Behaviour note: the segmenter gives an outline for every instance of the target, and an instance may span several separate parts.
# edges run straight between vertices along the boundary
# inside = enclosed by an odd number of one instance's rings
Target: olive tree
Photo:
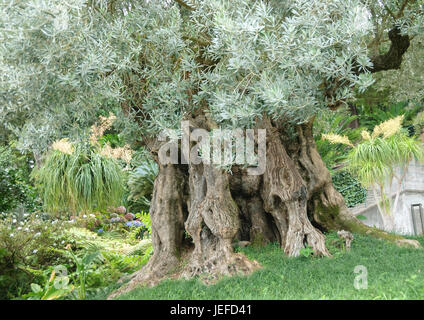
[[[336,109],[354,98],[355,90],[363,91],[373,83],[372,73],[399,68],[404,54],[410,45],[410,36],[423,31],[422,1],[300,0],[275,1],[225,0],[191,0],[99,1],[67,0],[1,1],[0,18],[1,119],[3,123],[17,132],[26,148],[53,139],[49,136],[89,123],[98,110],[121,110],[138,141],[147,147],[159,165],[150,208],[154,254],[147,265],[135,275],[126,290],[141,282],[154,282],[171,273],[187,277],[204,274],[212,277],[240,272],[247,273],[257,268],[258,264],[233,251],[234,239],[261,242],[279,241],[284,254],[295,257],[306,244],[318,255],[330,256],[322,231],[342,229],[394,240],[399,238],[365,226],[348,211],[343,198],[333,187],[330,175],[317,151],[313,137],[313,123],[315,114],[326,108]],[[245,165],[229,161],[225,166],[218,166],[208,161],[192,162],[178,152],[179,163],[159,161],[162,148],[169,143],[162,135],[175,136],[182,120],[189,135],[196,129],[266,129],[265,165],[263,174],[251,175]],[[380,34],[388,34],[389,47],[380,47]],[[175,145],[192,147],[196,142],[188,140]],[[260,152],[259,134],[252,140]]]

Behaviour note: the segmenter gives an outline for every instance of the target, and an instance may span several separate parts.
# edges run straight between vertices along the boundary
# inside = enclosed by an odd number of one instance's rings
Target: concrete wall
[[[395,218],[395,232],[401,234],[407,234],[411,235],[415,234],[411,211],[411,204],[422,204],[423,210],[424,212],[424,164],[420,164],[415,161],[412,161],[409,167],[406,175],[402,182],[401,189],[401,194],[399,198],[399,202],[394,216]],[[367,219],[362,221],[367,225],[383,229],[381,216],[378,209],[374,195],[371,189],[367,193],[367,198],[365,202],[350,209],[356,215],[361,215],[366,217]],[[424,233],[420,224],[420,220],[416,221],[418,234]],[[398,186],[393,184],[393,198]]]

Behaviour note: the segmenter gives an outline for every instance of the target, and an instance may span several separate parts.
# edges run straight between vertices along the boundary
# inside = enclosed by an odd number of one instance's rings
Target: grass
[[[61,213],[69,211],[74,215],[81,211],[88,212],[97,211],[105,209],[109,206],[114,206],[119,205],[122,200],[125,180],[125,175],[119,163],[116,159],[102,155],[91,147],[84,144],[79,144],[70,154],[62,152],[58,150],[53,150],[49,153],[43,166],[39,169],[33,171],[32,175],[35,179],[41,192],[41,196],[45,205],[47,211],[53,213]]]
[[[281,249],[274,243],[261,248],[248,247],[239,250],[250,258],[258,260],[264,268],[248,276],[238,276],[224,279],[213,285],[208,286],[195,279],[186,281],[180,280],[167,280],[152,288],[139,288],[120,296],[119,299],[129,299],[133,300],[152,299],[188,300],[193,299],[235,299],[239,300],[260,299],[424,299],[424,250],[408,248],[400,248],[393,244],[367,236],[355,234],[355,239],[349,252],[344,251],[330,244],[329,248],[334,258],[324,258],[304,257],[290,258],[283,256]],[[354,268],[359,265],[366,266],[368,273],[368,288],[359,290],[354,288],[354,278],[359,275],[354,273]],[[424,237],[416,238],[424,246]],[[335,234],[330,234],[329,239],[336,239]]]

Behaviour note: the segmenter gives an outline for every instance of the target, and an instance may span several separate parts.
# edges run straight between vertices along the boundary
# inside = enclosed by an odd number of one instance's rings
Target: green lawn
[[[316,258],[310,257],[286,258],[282,253],[278,245],[273,244],[260,248],[247,248],[241,249],[249,258],[258,260],[264,268],[248,276],[240,276],[224,279],[213,285],[206,286],[197,280],[183,281],[167,280],[152,288],[141,288],[119,296],[120,299],[270,299],[424,299],[424,250],[418,249],[400,248],[395,245],[369,237],[356,235],[350,252],[345,252],[330,245],[330,251],[334,254],[334,258]],[[354,286],[354,279],[358,274],[353,273],[356,265],[364,265],[368,271],[368,289],[357,290]],[[424,238],[415,238],[424,244]],[[335,238],[334,234],[330,235]]]

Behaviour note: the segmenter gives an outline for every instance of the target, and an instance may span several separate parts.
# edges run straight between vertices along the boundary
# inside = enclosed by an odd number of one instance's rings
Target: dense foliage
[[[22,215],[14,214],[3,214],[0,218],[0,299],[9,299],[28,292],[30,283],[34,281],[40,281],[43,277],[42,269],[54,264],[61,264],[67,260],[57,250],[64,240],[63,235],[63,223],[56,220],[53,221],[49,220],[39,214],[33,214],[23,213]]]
[[[117,281],[122,277],[137,270],[147,262],[152,253],[151,240],[147,238],[141,241],[139,236],[134,236],[144,230],[148,231],[150,227],[148,214],[142,215],[143,227],[136,228],[138,232],[134,233],[123,221],[121,229],[94,233],[86,229],[86,222],[90,217],[83,217],[79,220],[51,220],[47,214],[25,213],[21,215],[2,214],[0,221],[0,299],[24,298],[31,299],[84,299],[90,296],[96,295],[111,286],[115,286]]]
[[[366,200],[367,193],[366,189],[362,186],[360,182],[354,178],[352,176],[348,171],[344,170],[339,170],[332,175],[332,180],[333,184],[337,191],[341,193],[345,199],[347,207],[353,207],[358,204],[362,203]]]
[[[13,3],[3,0],[0,6],[1,102],[0,117],[3,126],[13,131],[20,139],[20,148],[32,150],[36,154],[42,154],[52,141],[63,136],[73,136],[80,127],[85,128],[94,122],[100,111],[111,110],[120,115],[122,108],[130,119],[137,118],[143,133],[156,133],[163,129],[176,127],[186,112],[205,106],[216,122],[230,127],[251,125],[257,116],[268,114],[283,121],[301,122],[329,105],[335,105],[354,96],[354,86],[360,92],[373,83],[371,75],[365,72],[358,74],[352,70],[365,70],[371,67],[369,56],[379,43],[366,47],[373,36],[380,36],[381,27],[388,27],[395,22],[401,25],[403,31],[412,34],[422,33],[422,1],[416,1],[401,9],[397,0],[387,1],[384,7],[376,2],[365,3],[359,0],[340,1],[296,0],[284,1],[189,1],[182,15],[178,3],[171,1],[126,1],[122,2],[45,0],[32,3]],[[125,131],[139,130],[134,122],[126,122]],[[398,12],[398,17],[387,17],[387,12]],[[327,80],[337,79],[337,86]],[[133,139],[140,136],[132,133]]]
[[[21,154],[15,149],[11,147],[6,147],[0,146],[0,212],[6,212],[22,205],[26,210],[33,210],[37,208],[39,204],[37,193],[32,184],[29,177],[30,169],[34,166],[34,162],[31,158]]]
[[[360,129],[353,129],[349,128],[349,124],[357,118],[357,116],[347,114],[346,110],[341,110],[337,112],[333,112],[329,110],[326,110],[317,115],[314,128],[314,136],[317,149],[327,167],[331,171],[335,165],[336,166],[346,161],[348,150],[348,146],[342,144],[336,145],[332,144],[328,141],[322,138],[322,134],[332,133],[345,136],[349,138],[349,140],[355,142],[360,138]]]
[[[413,122],[414,128],[417,135],[419,135],[424,133],[424,111],[421,111],[416,117]]]
[[[374,127],[383,122],[402,115],[404,120],[402,124],[404,128],[408,129],[414,135],[413,122],[419,112],[424,109],[424,105],[421,103],[414,103],[406,101],[394,103],[387,102],[387,104],[383,103],[378,103],[369,104],[369,102],[360,98],[357,102],[358,103],[357,110],[359,114],[359,121],[361,126],[367,130],[372,131]]]
[[[46,209],[50,212],[66,212],[75,214],[81,211],[86,212],[94,210],[103,210],[110,206],[118,206],[123,199],[124,185],[125,178],[120,165],[115,159],[104,156],[93,150],[84,144],[77,144],[74,151],[70,154],[57,150],[52,150],[48,156],[42,168],[33,173],[39,185],[43,198]]]
[[[131,209],[137,211],[148,211],[150,206],[150,202],[153,190],[154,181],[158,173],[158,167],[156,163],[148,160],[139,166],[134,169],[129,175],[128,182],[129,191],[129,195],[128,200],[129,200]]]

